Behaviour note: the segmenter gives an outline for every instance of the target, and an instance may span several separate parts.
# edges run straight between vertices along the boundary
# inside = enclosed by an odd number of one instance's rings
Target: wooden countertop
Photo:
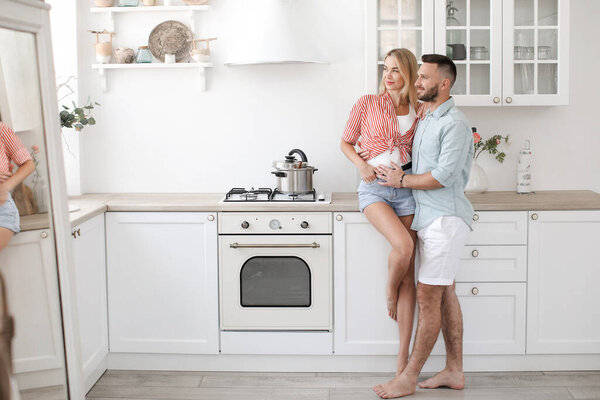
[[[201,212],[255,212],[268,211],[315,212],[319,211],[336,212],[351,212],[358,211],[357,193],[352,192],[337,192],[332,194],[332,202],[328,204],[302,203],[220,203],[224,195],[220,193],[184,194],[139,193],[133,194],[88,194],[70,198],[68,203],[80,209],[70,213],[70,220],[73,227],[107,211],[156,212],[196,211]],[[493,191],[480,194],[467,194],[476,211],[525,211],[564,210],[600,210],[600,194],[587,190],[575,191],[541,191],[536,193],[521,195],[511,191]],[[21,217],[21,227],[22,231],[49,228],[48,213]]]

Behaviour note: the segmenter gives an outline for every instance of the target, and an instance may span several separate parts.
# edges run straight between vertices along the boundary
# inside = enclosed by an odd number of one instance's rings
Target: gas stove
[[[233,188],[226,194],[222,202],[250,203],[265,202],[279,203],[286,202],[309,202],[327,204],[331,203],[331,193],[326,193],[318,192],[314,189],[312,192],[300,194],[287,194],[281,193],[278,189],[262,188],[254,189],[253,187],[249,189],[243,188]]]

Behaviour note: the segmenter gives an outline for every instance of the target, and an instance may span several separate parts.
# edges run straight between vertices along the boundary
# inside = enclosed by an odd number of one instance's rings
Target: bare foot
[[[387,303],[388,313],[391,318],[396,321],[397,319],[397,306],[399,294],[398,288],[395,289],[387,287],[389,288],[386,288],[387,297],[386,295],[387,301]]]
[[[414,393],[416,389],[416,378],[414,380],[403,374],[394,378],[385,384],[379,385],[373,388],[376,394],[385,399],[401,397],[410,395]]]
[[[445,369],[440,372],[431,378],[419,383],[419,388],[429,388],[431,389],[441,387],[446,387],[457,390],[461,390],[464,389],[465,383],[464,373],[461,371],[453,371]]]

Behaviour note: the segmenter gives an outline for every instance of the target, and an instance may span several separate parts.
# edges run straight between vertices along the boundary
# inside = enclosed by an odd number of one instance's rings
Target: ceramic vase
[[[96,56],[97,62],[105,64],[110,62],[112,54],[112,43],[110,42],[99,42],[101,43],[96,43],[95,47],[96,49]]]
[[[488,183],[487,176],[485,172],[482,167],[478,165],[476,159],[473,159],[469,180],[465,189],[465,193],[482,193],[487,191],[488,187]]]
[[[135,52],[130,48],[117,48],[115,51],[115,59],[117,63],[124,64],[129,64],[134,62],[135,58]]]

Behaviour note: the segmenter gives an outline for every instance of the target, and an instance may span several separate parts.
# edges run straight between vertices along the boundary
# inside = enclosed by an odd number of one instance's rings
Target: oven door
[[[223,235],[219,237],[220,254],[219,267],[220,289],[220,324],[222,330],[332,330],[332,240],[330,235]]]

